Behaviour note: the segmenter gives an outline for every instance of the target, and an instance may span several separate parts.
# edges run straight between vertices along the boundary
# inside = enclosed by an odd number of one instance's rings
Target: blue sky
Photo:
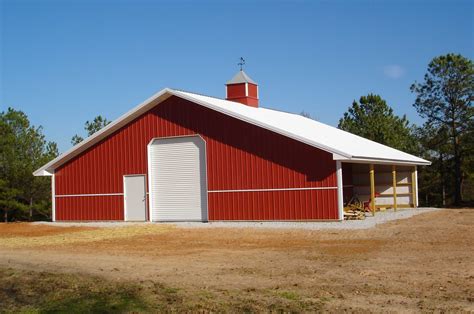
[[[61,152],[71,147],[70,138],[76,133],[83,133],[83,123],[99,114],[113,120],[164,87],[178,88],[219,97],[225,97],[224,83],[236,73],[238,59],[242,56],[247,60],[246,71],[260,86],[260,104],[265,107],[300,113],[303,109],[322,122],[335,125],[354,99],[371,92],[381,94],[399,115],[406,114],[413,123],[422,123],[412,106],[414,97],[408,89],[412,82],[422,79],[429,61],[437,55],[453,52],[474,58],[474,1],[200,1],[67,1],[16,1],[0,0],[1,21],[0,54],[0,111],[10,106],[25,111],[34,124],[43,126],[48,139],[58,142]]]

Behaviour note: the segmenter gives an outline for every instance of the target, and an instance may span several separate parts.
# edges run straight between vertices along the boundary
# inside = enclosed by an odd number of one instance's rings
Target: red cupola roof
[[[253,107],[258,107],[258,85],[241,69],[233,78],[226,83],[226,99],[232,101],[237,102]]]

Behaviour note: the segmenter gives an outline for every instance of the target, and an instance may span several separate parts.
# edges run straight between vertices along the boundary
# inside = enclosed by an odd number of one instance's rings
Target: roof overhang
[[[393,165],[407,166],[412,165],[412,166],[421,165],[419,166],[426,165],[431,165],[431,162],[423,160],[417,161],[408,161],[393,159],[385,159],[377,158],[363,157],[353,156],[348,158],[337,154],[333,154],[333,160],[337,160],[342,162],[351,163],[370,164]]]
[[[171,89],[165,88],[123,115],[99,131],[95,133],[56,158],[44,165],[33,173],[36,176],[51,176],[57,168],[85,151],[103,139],[107,136],[112,134],[141,115],[172,96],[175,96],[189,101],[240,120],[263,128],[325,151],[333,154],[333,159],[344,162],[363,163],[393,164],[406,165],[427,165],[431,164],[430,162],[419,158],[419,161],[388,160],[365,157],[352,156],[346,153],[290,132],[277,126],[268,124],[212,104],[212,103],[192,97],[186,93]]]

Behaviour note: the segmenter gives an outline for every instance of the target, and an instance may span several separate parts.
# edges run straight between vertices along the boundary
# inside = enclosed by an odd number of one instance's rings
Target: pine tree
[[[424,83],[415,82],[411,87],[411,91],[417,95],[414,106],[421,117],[426,119],[424,128],[433,130],[433,137],[438,139],[439,146],[435,150],[435,158],[441,154],[446,153],[448,158],[452,161],[452,166],[448,165],[447,172],[453,173],[453,194],[454,204],[459,205],[463,199],[462,190],[464,179],[472,176],[472,163],[473,143],[472,143],[474,111],[472,105],[474,97],[474,69],[472,61],[460,55],[448,54],[434,58],[429,64],[427,72],[424,77]],[[446,152],[446,141],[449,145]]]
[[[405,116],[400,117],[394,114],[393,109],[379,95],[369,94],[366,96],[362,96],[358,102],[354,100],[352,105],[340,120],[338,126],[341,129],[366,138],[391,147],[412,153],[416,151],[416,142],[413,133],[414,130]]]

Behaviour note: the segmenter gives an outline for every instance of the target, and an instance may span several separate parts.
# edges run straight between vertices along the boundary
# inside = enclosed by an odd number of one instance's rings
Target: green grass
[[[167,286],[159,282],[148,281],[142,282],[131,282],[113,281],[102,278],[76,274],[65,274],[7,269],[0,268],[0,313],[141,313],[174,312],[258,312],[266,311],[285,312],[296,312],[320,309],[320,302],[309,302],[293,291],[280,291],[252,288],[241,290],[210,290],[206,289],[190,290]]]
[[[295,292],[291,291],[283,291],[279,293],[280,296],[288,300],[295,301],[300,300],[300,296]]]
[[[149,304],[140,294],[140,288],[134,285],[108,282],[97,278],[74,275],[59,275],[40,272],[34,272],[14,271],[10,269],[0,271],[0,301],[1,307],[0,312],[9,313],[109,313],[146,312],[151,309]]]

